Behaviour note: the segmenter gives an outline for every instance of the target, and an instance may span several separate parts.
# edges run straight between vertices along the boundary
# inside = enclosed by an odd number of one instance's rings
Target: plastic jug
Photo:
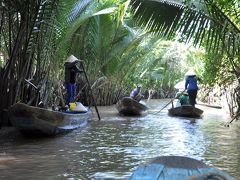
[[[76,107],[76,103],[69,103],[70,107],[70,110],[73,111]]]

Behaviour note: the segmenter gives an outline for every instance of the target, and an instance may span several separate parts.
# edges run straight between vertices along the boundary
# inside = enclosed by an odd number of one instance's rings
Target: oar
[[[163,107],[158,111],[155,113],[153,114],[155,114],[159,113],[171,103],[176,99],[174,97],[173,100],[172,98],[170,102],[169,102]],[[186,90],[182,91],[179,95],[180,97],[185,91]]]
[[[89,87],[91,96],[95,107],[96,113],[97,111],[98,119],[100,120],[101,119],[99,114],[98,109],[96,104],[95,99],[93,95],[91,86],[86,73],[83,63],[83,61],[80,61],[80,64],[85,76],[87,82]]]
[[[73,102],[76,102],[78,98],[79,98],[82,91],[87,85],[86,83],[79,91],[75,98],[74,98]]]
[[[176,99],[174,97],[173,100],[172,98],[170,102],[169,102],[163,107],[158,111],[156,113],[152,113],[155,114],[159,113],[171,103]]]

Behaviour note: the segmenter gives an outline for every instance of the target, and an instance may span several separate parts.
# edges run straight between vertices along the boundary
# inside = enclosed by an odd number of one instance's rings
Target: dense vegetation
[[[171,97],[174,91],[174,84],[183,78],[188,68],[193,67],[203,79],[205,84],[213,86],[217,84],[230,84],[239,78],[239,66],[240,50],[239,41],[240,35],[239,2],[235,0],[229,1],[225,0],[217,1],[211,0],[199,1],[162,1],[124,0],[120,1],[114,0],[95,1],[91,0],[62,0],[36,1],[30,0],[14,1],[2,0],[0,10],[0,75],[0,102],[1,118],[7,111],[8,107],[18,101],[36,105],[41,101],[46,106],[59,102],[64,98],[63,77],[63,63],[70,53],[83,60],[86,68],[93,91],[99,105],[109,105],[115,103],[119,97],[129,93],[130,89],[139,83],[143,84],[143,90],[154,89],[158,92],[158,97]],[[82,91],[82,102],[91,103],[89,96],[89,87],[85,85],[85,80],[79,77],[79,87]],[[30,80],[36,87],[29,85],[25,80]]]

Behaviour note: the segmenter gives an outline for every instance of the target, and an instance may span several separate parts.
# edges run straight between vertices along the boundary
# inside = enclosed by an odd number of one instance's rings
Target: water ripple
[[[219,109],[205,109],[204,115],[202,119],[196,119],[169,117],[166,108],[157,114],[152,114],[162,108],[168,101],[154,101],[150,106],[151,110],[148,115],[140,117],[127,117],[119,116],[113,106],[99,108],[102,119],[101,121],[92,121],[83,129],[78,129],[66,135],[53,138],[39,139],[26,139],[20,135],[8,137],[0,140],[0,179],[95,179],[124,179],[131,175],[131,173],[139,165],[154,157],[164,155],[179,155],[191,157],[204,161],[208,165],[213,166],[226,171],[237,178],[240,178],[240,126],[232,126],[228,129],[220,124],[227,120]]]

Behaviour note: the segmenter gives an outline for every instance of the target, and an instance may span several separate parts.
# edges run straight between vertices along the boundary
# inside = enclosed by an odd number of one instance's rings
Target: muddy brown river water
[[[114,106],[99,107],[99,111],[101,116],[101,121],[96,121],[97,118],[94,112],[92,121],[85,127],[64,135],[48,138],[26,138],[12,128],[2,128],[0,135],[0,179],[7,179],[12,180],[17,179],[27,180],[64,179],[68,180],[91,179],[127,179],[136,168],[142,163],[146,162],[151,158],[164,155],[178,155],[190,157],[200,160],[209,165],[225,171],[237,179],[240,179],[240,126],[236,124],[226,127],[222,125],[228,120],[223,110],[201,106],[197,106],[205,111],[202,118],[198,119],[171,117],[167,115],[167,108],[159,113],[154,114],[170,100],[152,100],[146,104],[151,108],[148,115],[140,117],[127,117],[119,116]]]

